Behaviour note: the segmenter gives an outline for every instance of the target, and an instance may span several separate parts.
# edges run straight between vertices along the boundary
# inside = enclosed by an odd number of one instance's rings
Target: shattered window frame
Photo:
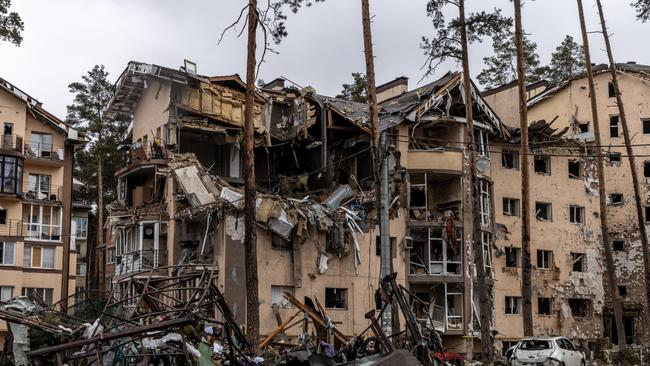
[[[413,248],[410,249],[409,258],[409,275],[449,276],[461,276],[463,272],[463,256],[462,249],[462,228],[456,228],[456,253],[451,252],[448,240],[443,237],[444,227],[436,226],[432,227],[413,227],[409,229],[409,234],[413,239]],[[414,266],[426,266],[426,273],[422,274],[413,271]],[[424,258],[418,258],[425,263],[413,262],[413,254],[417,255],[419,251],[424,255]],[[414,239],[418,238],[417,231],[421,235],[426,233],[426,239],[421,241]],[[425,245],[419,250],[415,246],[417,245]]]
[[[35,291],[47,305],[51,306],[53,303],[53,288],[41,288],[23,287],[21,292],[22,296],[26,296],[32,300],[36,299],[33,295]]]
[[[534,157],[534,172],[538,174],[545,175],[551,175],[551,163],[550,156],[541,154],[535,154]],[[539,161],[540,165],[543,161],[544,166],[538,165]]]
[[[583,318],[591,317],[592,313],[592,303],[590,299],[573,298],[569,298],[568,301],[572,317]]]
[[[550,222],[553,220],[552,209],[552,204],[547,202],[542,202],[536,201],[535,204],[535,216],[538,221],[541,221]],[[547,215],[541,215],[545,210],[546,214]]]
[[[521,248],[515,247],[506,247],[505,250],[505,267],[508,268],[520,268],[521,264]]]
[[[612,241],[612,250],[615,251],[626,251],[626,249],[625,240],[617,239],[613,240]]]
[[[608,83],[608,96],[609,98],[613,98],[616,97],[616,94],[613,82],[611,81],[609,82]]]
[[[624,204],[624,195],[621,193],[613,193],[609,194],[609,204],[612,205],[620,205]]]
[[[481,231],[481,238],[483,261],[483,265],[486,270],[488,275],[492,277],[492,249],[491,251],[492,243],[492,237],[491,233],[485,231]]]
[[[579,253],[573,252],[569,254],[571,254],[572,266],[572,272],[586,272],[587,270],[586,259],[586,254],[584,253]]]
[[[571,179],[582,179],[583,175],[583,170],[581,161],[580,161],[576,159],[569,159],[567,162],[568,173],[568,177]]]
[[[482,179],[479,180],[480,204],[480,208],[479,212],[481,219],[481,226],[487,227],[491,225],[491,185],[489,181]]]
[[[327,287],[325,290],[325,309],[335,309],[346,310],[348,307],[348,301],[347,297],[348,293],[348,288],[334,288]]]
[[[587,122],[583,123],[578,123],[578,129],[580,132],[581,133],[585,133],[589,132],[589,123]]]
[[[519,217],[520,215],[520,200],[515,198],[503,197],[503,215],[506,216]]]
[[[536,267],[539,269],[551,269],[553,266],[553,251],[551,250],[538,249],[537,252],[537,260]]]
[[[292,303],[283,296],[283,292],[287,292],[293,295],[295,294],[295,286],[275,285],[271,285],[271,306],[277,306],[278,309],[289,309],[294,307]]]
[[[585,221],[585,209],[583,206],[575,205],[569,205],[569,222],[573,224],[580,225],[584,225]]]
[[[505,307],[504,311],[505,315],[520,315],[521,313],[521,297],[517,296],[505,296]]]
[[[553,311],[553,299],[549,297],[542,297],[538,296],[537,299],[537,314],[540,315],[545,315],[549,316],[552,315]],[[548,311],[542,312],[542,309],[548,309]]]
[[[515,170],[519,170],[519,154],[517,151],[507,150],[503,150],[502,153],[502,166],[504,169]]]

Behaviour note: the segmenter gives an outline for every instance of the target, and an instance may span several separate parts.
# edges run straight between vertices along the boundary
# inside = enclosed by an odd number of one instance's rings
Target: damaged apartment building
[[[617,343],[611,298],[607,295],[617,291],[622,301],[626,342],[630,344],[646,344],[645,297],[644,270],[632,182],[609,68],[604,64],[594,68],[602,147],[593,146],[594,136],[587,77],[583,75],[553,86],[534,84],[528,90],[529,121],[531,141],[531,214],[531,261],[533,265],[533,308],[535,332],[542,334],[559,334],[579,340],[587,347],[603,337]],[[502,158],[496,180],[501,192],[495,192],[499,231],[495,262],[501,262],[502,272],[497,271],[504,285],[496,297],[495,312],[498,321],[514,324],[499,336],[505,349],[521,335],[521,328],[513,325],[520,322],[521,300],[518,285],[521,274],[519,157],[516,151],[503,146],[500,150]],[[650,163],[648,146],[650,131],[650,104],[647,98],[650,88],[650,67],[631,63],[616,65],[634,151],[637,161],[646,226],[650,216],[650,204],[647,187],[650,182]],[[597,174],[593,154],[606,154],[605,177],[607,184],[607,214],[616,269],[617,289],[609,289],[604,273],[599,214]],[[512,95],[517,86],[511,85],[483,93],[485,98],[499,115],[513,116],[502,121],[512,128],[519,127]]]
[[[245,86],[238,76],[201,77],[191,63],[178,70],[131,61],[117,82],[110,112],[131,114],[132,122],[124,143],[129,162],[117,172],[120,199],[112,204],[106,226],[106,282],[118,294],[131,290],[124,280],[141,269],[161,268],[156,274],[160,278],[177,275],[169,266],[187,262],[218,268],[217,281],[238,321],[245,322],[244,262],[240,143],[242,135]],[[310,297],[323,304],[336,328],[347,337],[358,334],[367,328],[366,310],[374,309],[379,277],[380,254],[367,105],[319,95],[314,89],[288,86],[282,78],[257,89],[255,111],[258,261],[261,334],[268,334],[296,311],[281,295],[285,291],[299,298]],[[496,283],[492,249],[498,234],[493,200],[494,182],[490,168],[490,142],[509,139],[510,133],[472,84],[472,93],[479,160],[481,243],[483,250],[475,252],[471,245],[473,216],[466,208],[471,196],[467,175],[469,164],[464,148],[465,104],[460,73],[449,73],[435,82],[409,92],[406,77],[378,86],[381,114],[380,128],[394,148],[390,160],[390,220],[392,260],[398,283],[408,287],[417,318],[440,332],[447,347],[466,354],[479,351],[479,315],[484,301],[477,292],[475,256],[481,255],[489,278],[488,293],[493,294]],[[300,336],[298,329],[287,332],[289,336]]]

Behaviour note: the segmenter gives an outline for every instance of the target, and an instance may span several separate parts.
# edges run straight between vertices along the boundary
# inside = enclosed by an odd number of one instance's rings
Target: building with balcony
[[[66,184],[64,177],[72,177],[72,163],[74,148],[84,145],[84,137],[75,130],[45,110],[40,102],[7,81],[0,79],[0,119],[3,134],[0,140],[0,276],[1,301],[21,295],[36,297],[48,304],[53,304],[61,299],[64,246],[70,244],[69,225],[64,222],[66,211],[71,209],[71,184]],[[69,258],[69,293],[73,293],[75,286],[76,254],[72,251]],[[0,325],[0,338],[7,330],[3,321]],[[69,187],[67,193],[63,187]]]

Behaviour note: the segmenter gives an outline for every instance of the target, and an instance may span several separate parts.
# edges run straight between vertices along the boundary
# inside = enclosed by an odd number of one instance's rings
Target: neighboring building
[[[61,300],[62,273],[64,245],[69,244],[69,223],[63,222],[72,201],[65,202],[66,197],[71,197],[71,180],[69,191],[65,192],[64,171],[68,169],[66,178],[72,176],[71,165],[75,147],[84,145],[84,137],[74,129],[43,109],[41,103],[5,80],[0,79],[0,121],[3,131],[0,141],[0,191],[0,261],[0,289],[2,302],[20,295],[37,296],[47,304],[52,304]],[[69,294],[74,293],[75,283],[76,253],[70,251]],[[0,339],[6,332],[6,323],[0,322]]]
[[[74,245],[74,249],[77,255],[75,292],[79,294],[78,300],[83,298],[84,290],[88,289],[87,281],[88,259],[88,240],[92,240],[94,238],[89,238],[88,233],[89,225],[88,227],[89,213],[92,207],[91,207],[90,203],[75,199],[73,202],[72,223],[71,231],[73,235]],[[74,182],[78,184],[82,182]]]
[[[531,209],[536,210],[531,217],[531,234],[532,262],[535,266],[537,250],[552,250],[552,264],[557,268],[555,278],[549,278],[549,271],[534,269],[533,302],[535,330],[541,334],[553,333],[588,341],[604,337],[617,340],[610,294],[616,291],[620,294],[624,310],[624,324],[628,343],[646,344],[645,301],[644,267],[638,228],[632,182],[609,69],[606,65],[598,65],[594,71],[602,147],[599,151],[606,155],[605,177],[608,200],[607,212],[616,268],[617,289],[609,289],[603,272],[602,249],[599,219],[598,187],[594,160],[584,158],[585,151],[574,150],[567,154],[566,141],[587,139],[593,141],[593,127],[587,77],[580,76],[541,92],[535,92],[528,104],[529,125],[541,120],[548,122],[563,138],[556,138],[545,147],[541,146],[532,152],[550,156],[550,173],[531,173]],[[647,224],[650,213],[647,184],[650,180],[650,164],[645,157],[650,155],[650,66],[629,63],[616,65],[637,164]],[[516,116],[517,106],[512,103],[517,90],[514,86],[491,94],[487,98],[495,110],[503,110],[505,115]],[[521,177],[516,173],[502,168],[502,191],[494,196],[498,205],[508,198],[519,199],[521,186],[512,183]],[[502,242],[503,246],[520,247],[520,224],[517,218],[506,215],[499,219],[507,227],[509,234]],[[506,252],[501,263],[503,269],[498,271],[512,293],[497,295],[497,302],[510,295],[515,298],[520,294],[513,285],[518,282],[514,271],[503,262],[508,261]],[[552,223],[534,219],[538,211],[537,202],[549,203],[553,214]],[[544,308],[551,307],[552,316],[536,313],[536,297],[550,297],[550,304],[543,301]],[[521,329],[514,326],[499,336],[506,342],[521,336]],[[531,160],[531,169],[538,170],[538,160]],[[518,117],[513,120],[503,122],[518,127]],[[582,218],[584,223],[570,223],[576,218]],[[516,325],[521,317],[504,316],[505,319],[517,319]],[[512,210],[505,208],[498,213]],[[510,208],[516,204],[509,202]]]

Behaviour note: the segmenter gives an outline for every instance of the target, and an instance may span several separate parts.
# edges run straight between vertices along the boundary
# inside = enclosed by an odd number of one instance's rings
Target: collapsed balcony
[[[116,227],[116,242],[115,275],[122,275],[145,270],[157,269],[167,266],[167,222],[143,221],[129,226]]]

